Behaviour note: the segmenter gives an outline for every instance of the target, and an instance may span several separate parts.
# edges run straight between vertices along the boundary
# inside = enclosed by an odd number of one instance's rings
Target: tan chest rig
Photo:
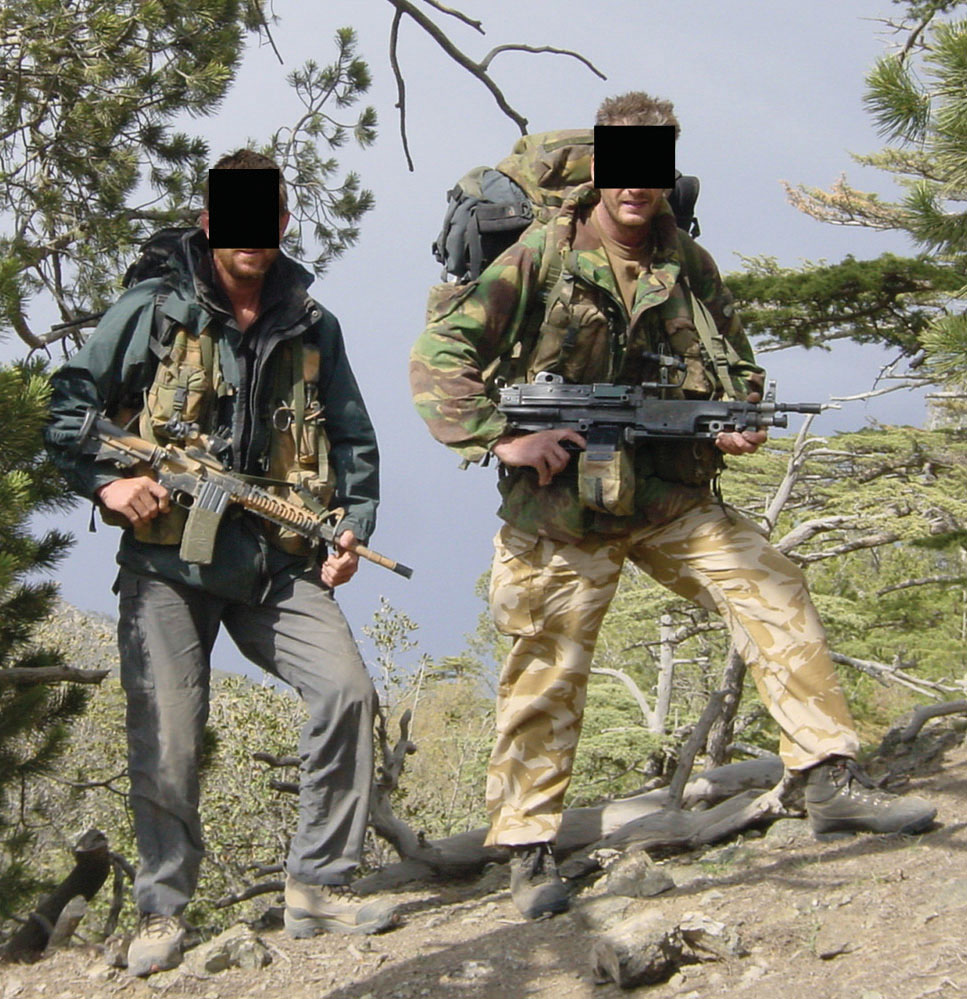
[[[327,510],[334,491],[335,477],[329,462],[329,441],[325,429],[324,409],[318,397],[320,358],[318,349],[305,344],[300,336],[280,343],[272,357],[273,379],[271,390],[271,427],[267,476],[259,481],[283,498],[321,513]],[[218,362],[219,340],[206,329],[197,335],[178,325],[165,356],[161,358],[138,418],[139,435],[157,444],[182,443],[182,438],[173,437],[172,430],[178,424],[198,427],[188,442],[206,448],[208,435],[214,434],[218,399],[236,390],[224,379]],[[170,512],[134,529],[136,539],[147,543],[171,545],[180,544],[188,511],[174,504]],[[273,544],[292,554],[308,554],[311,546],[307,540],[283,528],[266,523],[266,534]],[[297,489],[282,484],[291,482]]]

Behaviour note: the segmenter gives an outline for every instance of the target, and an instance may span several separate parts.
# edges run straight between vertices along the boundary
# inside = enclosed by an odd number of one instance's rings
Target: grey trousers
[[[203,848],[199,806],[198,762],[209,708],[210,653],[222,623],[246,658],[293,686],[304,700],[309,717],[300,737],[301,776],[298,826],[290,845],[286,870],[298,880],[310,884],[346,883],[360,859],[368,816],[373,764],[372,728],[376,694],[342,612],[329,591],[310,575],[294,576],[291,570],[278,572],[260,604],[233,602],[176,582],[140,575],[122,567],[118,576],[121,679],[126,693],[130,794],[140,861],[134,886],[139,911],[175,915],[187,905],[196,886]]]

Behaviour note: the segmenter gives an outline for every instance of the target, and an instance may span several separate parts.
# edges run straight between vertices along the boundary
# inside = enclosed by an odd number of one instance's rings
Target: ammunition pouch
[[[297,338],[281,344],[272,360],[273,384],[268,476],[274,480],[293,484],[273,486],[271,490],[287,501],[311,507],[315,513],[326,510],[334,492],[335,476],[329,462],[329,441],[324,426],[324,410],[318,398],[320,352]],[[162,446],[173,441],[171,427],[196,426],[203,446],[205,435],[214,432],[218,397],[234,390],[223,378],[218,358],[219,342],[206,330],[197,335],[179,326],[159,363],[138,419],[139,436]],[[136,540],[146,544],[181,545],[189,511],[173,503],[169,512],[133,529]],[[266,535],[273,545],[292,554],[309,554],[313,545],[306,538],[272,524],[266,524]],[[127,520],[102,509],[104,522],[128,528]]]
[[[635,479],[633,449],[620,438],[620,433],[607,428],[597,432],[593,429],[588,435],[586,449],[579,455],[578,470],[578,492],[583,506],[596,511],[617,516],[631,516],[634,512]]]

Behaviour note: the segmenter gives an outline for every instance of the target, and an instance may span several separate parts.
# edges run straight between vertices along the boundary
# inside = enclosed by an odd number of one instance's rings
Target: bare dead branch
[[[707,753],[710,765],[714,767],[724,765],[728,760],[734,734],[734,721],[741,701],[746,670],[745,662],[732,644],[730,647],[720,689],[723,697],[721,712],[711,725],[707,742]]]
[[[282,892],[285,888],[285,882],[281,880],[273,880],[250,886],[240,892],[225,896],[213,902],[215,908],[225,908],[265,894]]]
[[[757,797],[738,811],[727,814],[720,821],[701,828],[687,841],[690,848],[707,845],[728,837],[765,819],[783,817],[801,813],[788,804],[789,797],[802,781],[801,775],[787,771],[775,787]]]
[[[916,46],[920,37],[935,15],[936,11],[931,11],[911,30],[902,49],[898,54],[898,60],[902,63],[906,60],[910,53]]]
[[[9,940],[3,950],[2,957],[8,961],[32,963],[42,954],[60,914],[69,901],[79,894],[89,901],[97,894],[111,870],[111,857],[107,838],[101,831],[91,828],[80,837],[73,851],[75,864],[68,876],[49,894],[45,896],[16,933]]]
[[[837,664],[849,666],[870,676],[885,686],[894,682],[926,696],[935,696],[939,694],[954,692],[961,688],[915,677],[898,667],[848,656],[841,653],[831,652],[831,658]]]
[[[910,722],[903,730],[900,736],[901,741],[910,742],[914,740],[925,723],[933,717],[967,712],[967,699],[930,705],[920,705],[915,708]]]
[[[853,518],[842,516],[834,516],[825,518],[817,518],[798,525],[775,543],[775,547],[781,552],[785,554],[821,533],[847,526],[853,522]]]
[[[852,540],[830,549],[804,555],[797,555],[797,561],[804,563],[809,563],[819,561],[855,551],[878,547],[898,541],[900,537],[896,532],[883,531]]]
[[[769,758],[773,755],[767,750],[753,744],[736,741],[730,744],[728,748],[730,754],[738,753],[744,755],[757,759]]]
[[[878,596],[897,591],[920,586],[933,585],[947,585],[951,584],[962,585],[967,581],[963,575],[949,576],[941,576],[923,577],[916,579],[908,580],[900,583],[885,587],[877,591]]]
[[[906,389],[916,380],[906,378],[903,382],[895,385],[847,396],[832,396],[830,401],[839,402],[864,401],[879,396]]]
[[[280,64],[284,66],[284,62],[276,45],[260,3],[256,0],[250,0],[261,24],[261,28],[264,29],[266,37],[270,45]]]
[[[399,111],[399,121],[401,140],[408,168],[412,173],[415,168],[409,149],[406,128],[406,105],[405,82],[398,60],[398,46],[399,26],[402,19],[402,12],[398,8],[392,21],[390,36],[390,49],[389,54],[391,66],[396,81],[398,98],[396,106]]]
[[[291,756],[279,757],[264,751],[257,751],[252,753],[253,760],[265,763],[274,768],[294,767],[300,766],[301,762],[300,758],[296,756]]]
[[[495,82],[480,65],[473,60],[454,44],[438,25],[407,0],[387,0],[398,12],[407,14],[421,26],[437,43],[449,57],[483,83],[492,94],[498,106],[518,126],[522,135],[527,133],[527,119],[509,105],[502,92]]]
[[[100,684],[110,673],[110,669],[98,670],[86,670],[73,667],[50,666],[52,667],[11,667],[0,670],[0,685],[12,684],[23,685],[48,684],[66,682],[89,684]]]
[[[400,111],[400,127],[405,152],[408,144],[406,137],[404,84],[398,61],[397,49],[399,24],[403,15],[408,15],[439,45],[446,55],[477,79],[490,91],[500,110],[516,124],[523,136],[527,133],[528,120],[510,105],[499,86],[488,73],[490,62],[500,51],[515,50],[537,53],[547,52],[572,56],[580,61],[602,79],[607,78],[584,57],[573,51],[546,46],[536,47],[520,44],[498,45],[481,61],[476,61],[459,48],[433,20],[410,0],[387,0],[396,10],[391,29],[390,44],[390,57],[396,79],[399,98],[397,106]],[[435,0],[424,0],[433,8],[447,15],[455,17],[484,34],[481,23],[474,21],[461,12],[447,7]],[[412,162],[407,152],[408,169],[413,170]]]
[[[44,777],[56,783],[79,790],[88,790],[102,788],[127,799],[127,793],[114,787],[114,782],[127,776],[126,769],[110,777],[99,780],[75,781],[67,779],[51,772],[45,772]]]
[[[495,56],[506,51],[520,51],[537,54],[544,53],[550,53],[571,56],[582,63],[603,81],[608,78],[594,66],[587,58],[572,50],[549,46],[533,46],[525,44],[503,44],[492,49],[479,64],[482,69],[486,70]]]
[[[813,440],[821,440],[820,438],[810,439],[808,434],[814,416],[810,415],[803,423],[797,435],[786,469],[783,479],[766,509],[764,517],[769,535],[771,536],[780,515],[788,501],[794,487],[799,478],[807,456],[807,450]]]
[[[478,31],[481,34],[486,34],[480,21],[474,20],[462,12],[444,5],[436,0],[423,0],[429,5],[447,15],[452,16]]]
[[[126,886],[128,882],[133,883],[135,876],[135,871],[133,867],[123,856],[111,850],[110,857],[113,875],[111,901],[107,917],[101,932],[104,939],[115,933],[118,924],[126,895]]]
[[[711,694],[703,712],[682,749],[676,769],[669,786],[669,805],[673,808],[680,808],[684,789],[689,779],[696,755],[704,748],[712,724],[720,714],[725,700],[725,692],[716,691]]]
[[[624,684],[641,711],[643,720],[649,726],[653,716],[653,712],[645,695],[632,677],[622,670],[604,667],[596,667],[591,669],[591,673],[610,677]]]

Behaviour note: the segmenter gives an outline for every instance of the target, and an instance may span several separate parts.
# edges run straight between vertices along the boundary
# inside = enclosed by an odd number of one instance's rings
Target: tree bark
[[[741,700],[746,669],[746,664],[734,647],[730,648],[727,664],[723,673],[721,690],[723,695],[722,713],[713,722],[710,730],[706,748],[709,765],[715,767],[722,766],[728,762],[729,748],[733,741],[735,720]]]
[[[6,961],[29,963],[38,960],[46,947],[61,912],[70,900],[79,895],[90,901],[102,886],[110,870],[110,856],[107,838],[98,830],[92,829],[83,834],[74,850],[75,866],[69,875],[50,895],[46,896],[8,943],[2,955]]]

